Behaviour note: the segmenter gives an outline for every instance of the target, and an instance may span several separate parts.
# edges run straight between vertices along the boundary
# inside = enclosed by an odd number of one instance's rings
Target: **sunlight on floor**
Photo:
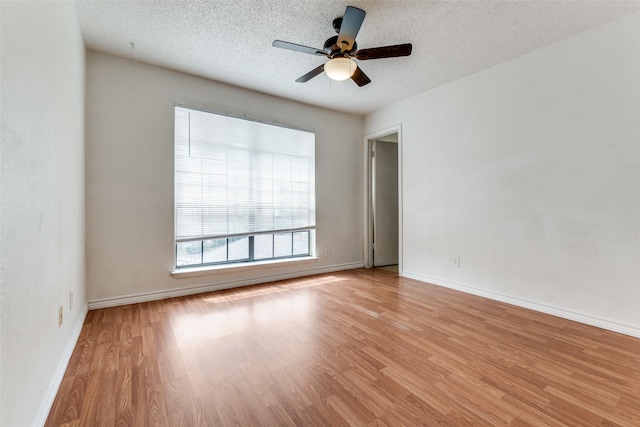
[[[275,286],[271,284],[261,285],[256,285],[241,287],[237,293],[230,293],[222,291],[212,293],[211,297],[203,298],[204,302],[213,302],[230,301],[254,297],[288,291],[292,289],[299,289],[344,281],[347,279],[334,276],[329,276],[320,278],[298,279],[293,282]]]
[[[211,312],[186,314],[178,316],[172,319],[172,326],[178,345],[182,347],[208,340],[243,332],[251,328],[269,326],[281,322],[303,322],[314,315],[313,300],[307,292],[296,293],[295,295],[277,296],[271,297],[267,300],[261,299],[259,295],[270,293],[265,290],[261,293],[252,294],[258,297],[258,301],[248,301],[240,306],[229,307],[221,303],[219,307],[213,307]]]

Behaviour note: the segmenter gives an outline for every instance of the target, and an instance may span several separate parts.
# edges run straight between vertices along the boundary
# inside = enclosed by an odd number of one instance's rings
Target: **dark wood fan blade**
[[[314,77],[318,75],[324,71],[324,64],[321,64],[321,65],[302,76],[297,79],[296,78],[296,82],[303,83],[308,81]]]
[[[354,56],[359,60],[365,60],[396,57],[407,56],[411,55],[412,49],[412,44],[408,43],[407,44],[403,44],[365,49],[358,50]]]
[[[366,14],[363,10],[351,6],[347,6],[342,22],[339,35],[338,36],[338,41],[337,45],[341,48],[341,51],[350,51],[354,45],[356,36],[357,36]]]
[[[314,55],[327,56],[327,54],[324,50],[297,44],[279,40],[275,40],[272,44],[273,47],[281,48],[295,51]]]
[[[351,77],[352,80],[360,87],[361,87],[370,83],[371,81],[368,77],[360,68],[361,67],[357,67],[354,73]]]

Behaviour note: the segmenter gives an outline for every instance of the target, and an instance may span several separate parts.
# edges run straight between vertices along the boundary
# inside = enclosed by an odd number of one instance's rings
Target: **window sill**
[[[215,266],[209,266],[175,269],[170,273],[173,278],[183,278],[203,276],[224,273],[240,272],[264,268],[271,268],[289,266],[316,262],[320,258],[313,256],[304,257],[279,260],[257,261],[257,262],[219,265]]]

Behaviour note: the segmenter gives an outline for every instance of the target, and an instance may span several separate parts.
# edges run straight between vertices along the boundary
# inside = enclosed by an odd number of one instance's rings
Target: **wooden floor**
[[[535,312],[403,278],[387,271],[354,270],[258,286],[100,310],[90,311],[47,422],[47,426],[343,426],[366,425],[535,426],[640,426],[640,340]]]

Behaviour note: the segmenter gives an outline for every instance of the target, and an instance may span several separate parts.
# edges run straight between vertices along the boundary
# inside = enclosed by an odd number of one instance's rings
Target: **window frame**
[[[176,104],[174,108],[174,230],[174,268],[173,273],[190,270],[216,269],[222,267],[231,267],[239,265],[250,265],[306,259],[316,259],[315,235],[316,231],[315,214],[315,132],[303,129],[241,117],[184,106]],[[208,235],[202,235],[194,237],[177,237],[177,213],[178,207],[176,193],[176,178],[178,170],[176,165],[177,153],[177,137],[176,128],[177,118],[176,114],[179,109],[203,113],[271,126],[309,133],[313,135],[313,156],[311,160],[313,164],[313,181],[311,182],[313,199],[313,220],[311,226],[244,233]],[[204,246],[206,241],[226,239],[226,259],[221,261],[204,262],[205,255]],[[189,242],[200,242],[200,262],[195,263],[179,264],[179,245]],[[239,259],[229,259],[229,240],[237,237],[248,237],[248,257]],[[262,257],[256,258],[255,247],[255,236],[270,235],[272,242],[271,257]],[[290,255],[276,256],[275,249],[275,239],[278,234],[291,234]],[[294,234],[306,232],[307,250],[303,253],[294,254]],[[232,205],[227,204],[225,208],[229,209]],[[274,151],[273,154],[282,155]]]

